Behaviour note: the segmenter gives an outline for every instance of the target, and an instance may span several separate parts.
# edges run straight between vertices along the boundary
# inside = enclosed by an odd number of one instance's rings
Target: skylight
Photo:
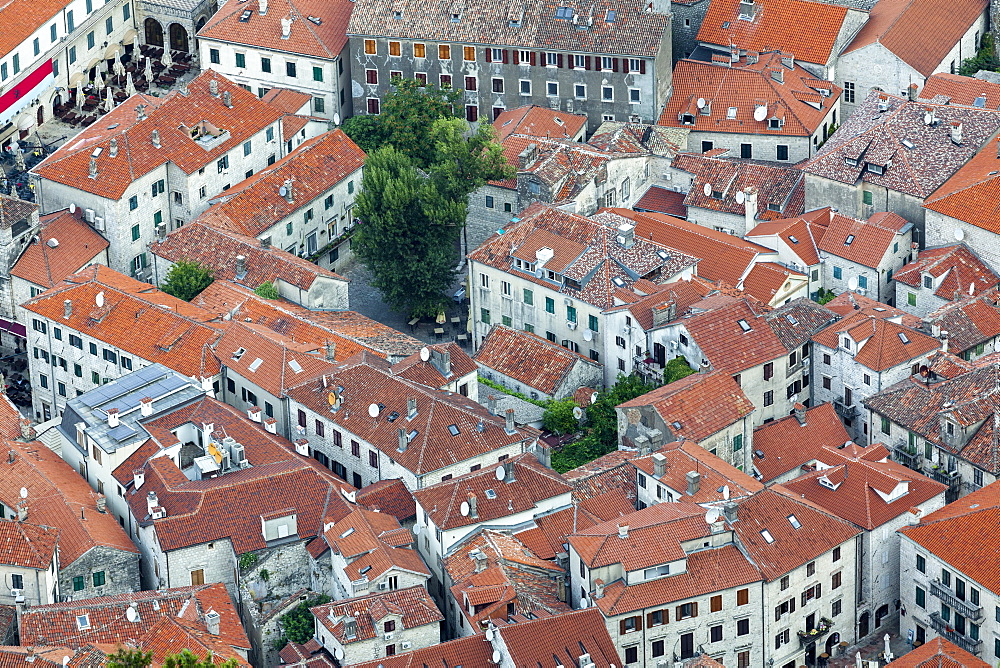
[[[773,537],[767,529],[759,531],[764,540],[769,544],[773,543],[775,539]]]
[[[854,241],[855,237],[855,235],[851,234],[846,237],[844,244],[845,246],[849,246]]]
[[[794,316],[790,314],[786,314],[785,317],[788,322],[793,325],[797,325],[798,321]]]
[[[354,532],[354,528],[352,527],[350,528],[349,528],[345,531],[339,536],[341,539],[345,538],[349,536]]]
[[[87,614],[76,616],[76,622],[79,630],[90,628],[90,624],[89,617]]]
[[[565,6],[561,6],[557,8],[555,16],[556,19],[569,20],[573,18],[574,11],[573,8]]]
[[[738,108],[736,107],[729,107],[727,113],[727,119],[736,119]]]
[[[493,499],[497,498],[497,495],[494,489],[485,489],[485,494],[488,499]]]
[[[460,434],[460,431],[457,425],[453,424],[448,426],[449,431],[452,436],[456,436]]]
[[[297,360],[292,359],[288,362],[288,366],[297,374],[302,372],[303,369]]]
[[[744,332],[748,332],[752,329],[745,319],[739,319],[738,323],[740,327]]]
[[[606,14],[605,21],[612,24],[616,19],[616,10],[608,10]]]
[[[798,239],[794,236],[791,236],[790,234],[789,239],[793,244],[797,244],[799,243]]]
[[[910,339],[907,337],[905,333],[899,331],[898,336],[900,340],[903,344],[907,344],[910,343]]]
[[[411,430],[407,435],[407,441],[409,442],[411,441],[417,436],[418,432],[417,430]]]
[[[790,523],[793,527],[793,528],[798,529],[802,527],[801,523],[794,514],[792,514],[786,517]]]
[[[985,96],[979,96],[973,101],[973,106],[979,108],[984,108],[987,101]]]
[[[254,372],[260,367],[263,362],[262,358],[257,358],[249,365],[248,369],[250,372]]]
[[[245,348],[241,347],[237,349],[237,350],[233,352],[232,357],[233,360],[239,360],[242,355],[246,352]]]
[[[370,571],[372,567],[369,565],[367,565],[360,569],[359,573],[363,575]]]

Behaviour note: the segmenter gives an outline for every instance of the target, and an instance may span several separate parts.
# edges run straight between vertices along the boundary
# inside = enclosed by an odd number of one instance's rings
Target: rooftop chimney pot
[[[700,489],[701,474],[696,471],[690,471],[686,474],[687,488],[687,494],[690,496],[694,496]]]

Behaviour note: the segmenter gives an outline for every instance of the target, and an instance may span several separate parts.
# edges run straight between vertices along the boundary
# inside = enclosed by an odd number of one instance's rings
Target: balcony
[[[960,474],[958,470],[950,471],[940,467],[934,468],[933,465],[929,471],[930,476],[935,480],[943,483],[952,488],[957,488],[961,482]]]
[[[843,418],[852,418],[858,415],[858,407],[852,402],[849,406],[846,402],[844,397],[840,396],[835,398],[833,401],[835,411]]]
[[[820,618],[816,628],[805,630],[801,630],[797,632],[800,644],[800,647],[804,647],[819,640],[829,632],[833,626],[833,622],[826,618]]]
[[[893,459],[912,470],[921,471],[921,457],[916,447],[910,445],[904,441],[897,441],[893,447]]]
[[[979,623],[983,615],[982,606],[976,606],[967,601],[959,599],[953,590],[943,585],[938,579],[934,579],[930,585],[930,590],[932,594],[940,599],[955,610],[957,613],[961,614],[971,621]]]
[[[938,612],[930,613],[930,620],[932,628],[940,635],[965,650],[973,654],[978,655],[982,642],[980,639],[973,639],[963,634],[957,632],[951,627],[949,623],[942,620]]]

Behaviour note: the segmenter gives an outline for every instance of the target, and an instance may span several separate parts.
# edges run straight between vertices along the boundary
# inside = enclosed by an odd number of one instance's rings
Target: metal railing
[[[941,618],[939,612],[930,613],[930,620],[932,628],[939,634],[966,651],[978,655],[982,644],[981,639],[973,639],[954,630],[952,626]]]
[[[976,606],[967,601],[958,598],[953,590],[943,585],[938,579],[934,579],[930,584],[930,588],[932,595],[936,596],[965,617],[972,621],[979,621],[983,615],[983,611],[982,606]]]

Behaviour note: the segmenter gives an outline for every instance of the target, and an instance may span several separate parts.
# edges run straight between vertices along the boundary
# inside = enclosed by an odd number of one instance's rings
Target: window
[[[595,332],[599,332],[599,320],[597,316],[593,315],[588,315],[588,326],[591,331]]]
[[[625,660],[626,664],[630,663],[634,663],[638,662],[638,648],[639,647],[635,646],[625,648]]]
[[[463,60],[467,62],[471,62],[476,60],[476,51],[475,47],[471,46],[463,46]]]
[[[50,42],[54,43],[57,39],[57,25],[58,24],[54,23],[50,25]],[[128,9],[128,5],[125,5],[124,9]],[[125,16],[126,21],[130,17]]]
[[[105,23],[106,35],[111,35],[113,31],[113,17],[107,17]],[[37,56],[37,49],[36,54]]]
[[[441,60],[448,60],[451,58],[449,45],[438,45],[438,58]]]
[[[286,62],[286,75],[291,78],[297,78],[297,70],[296,63],[292,62]]]
[[[918,606],[922,608],[926,608],[926,591],[918,585],[915,589],[915,601]]]
[[[850,81],[845,81],[843,91],[844,96],[843,101],[849,103],[855,103],[855,83]]]
[[[624,635],[641,629],[641,616],[631,616],[620,621],[620,635]]]
[[[699,605],[695,602],[682,604],[675,609],[675,619],[680,620],[690,618],[697,617],[698,613],[697,609]]]
[[[416,58],[426,58],[426,48],[425,44],[421,43],[413,43],[413,56]],[[367,40],[366,41],[365,48],[365,52],[369,54]],[[372,39],[372,49],[371,53],[374,53],[374,42]]]
[[[573,306],[567,306],[566,309],[567,320],[570,322],[575,323],[577,322],[577,309]]]
[[[95,35],[96,34],[92,31],[87,34],[86,38],[88,47],[88,49],[93,49],[96,41]],[[17,72],[17,68],[15,68],[15,73]]]
[[[380,100],[377,98],[368,98],[366,102],[367,102],[367,113],[373,115],[378,115],[380,112]]]
[[[839,588],[842,584],[842,572],[838,572],[834,573],[832,577],[832,581],[831,588],[835,589]]]
[[[710,642],[719,642],[723,640],[723,625],[717,625],[710,627]]]
[[[574,97],[577,99],[586,99],[586,86],[583,84],[574,84]]]
[[[602,86],[602,101],[614,101],[613,87],[607,86]]]
[[[554,314],[555,311],[554,308],[555,303],[553,298],[549,297],[545,297],[545,311],[548,313]]]
[[[365,69],[366,83],[371,84],[378,84],[378,70],[374,69]]]
[[[774,373],[774,366],[772,362],[769,362],[764,365],[763,372],[763,378],[765,381],[769,380],[773,377]],[[749,326],[743,330],[745,331],[749,331]],[[745,324],[745,321],[740,320],[741,323]]]
[[[314,97],[313,102],[314,112],[319,113],[325,113],[325,99],[322,97]]]
[[[77,59],[76,51],[76,47],[73,46],[69,48],[68,61],[70,64],[74,63]],[[6,64],[3,64],[0,68],[0,79],[6,78]],[[73,12],[69,12],[70,16]]]
[[[533,291],[525,288],[523,291],[523,300],[524,304],[529,305],[533,305]]]
[[[100,571],[93,573],[93,586],[103,586],[106,580],[105,577],[105,571]]]
[[[504,93],[504,78],[492,78],[492,91],[495,93]]]
[[[369,464],[371,467],[378,468],[378,452],[371,450],[369,452]]]
[[[439,85],[443,88],[450,88],[452,84],[452,76],[449,74],[440,74],[439,77]]]
[[[742,636],[750,634],[750,619],[742,619],[737,621],[737,636]]]
[[[549,81],[546,84],[546,95],[549,97],[558,97],[559,93],[559,86],[557,82]]]
[[[376,41],[373,39],[364,39],[364,53],[367,55],[376,55]]]
[[[711,612],[717,612],[723,610],[723,601],[721,595],[716,595],[711,597],[710,602],[710,608]]]
[[[237,68],[246,68],[246,57],[244,53],[235,53],[235,64]]]
[[[33,55],[37,56],[40,52],[40,43],[39,38],[34,38],[33,43]],[[109,17],[108,21],[112,20]]]
[[[75,576],[73,579],[73,591],[80,591],[84,589],[85,585],[85,580],[84,576]]]
[[[221,61],[220,54],[220,50],[212,48],[209,52],[210,58],[210,62],[214,64],[219,64]]]
[[[773,391],[766,391],[763,398],[764,406],[770,406],[774,404],[773,397]]]
[[[481,308],[481,321],[486,324],[490,324],[491,320],[491,313],[489,309]]]

